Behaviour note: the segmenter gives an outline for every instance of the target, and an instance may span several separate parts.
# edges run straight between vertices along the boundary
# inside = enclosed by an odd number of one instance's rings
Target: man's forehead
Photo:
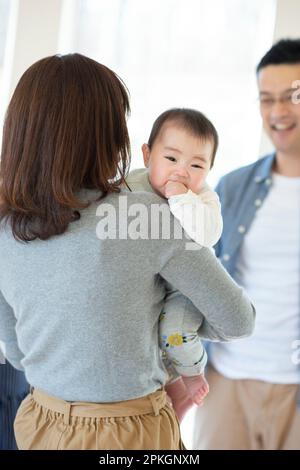
[[[281,93],[293,89],[293,83],[298,80],[300,80],[300,63],[296,63],[298,64],[270,65],[261,69],[258,75],[258,86],[260,92],[271,93]]]

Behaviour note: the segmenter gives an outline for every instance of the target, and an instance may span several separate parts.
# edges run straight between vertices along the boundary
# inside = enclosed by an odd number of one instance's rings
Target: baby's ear
[[[144,143],[142,146],[142,150],[144,162],[145,167],[148,168],[149,164],[150,156],[150,149],[148,145],[149,144]]]

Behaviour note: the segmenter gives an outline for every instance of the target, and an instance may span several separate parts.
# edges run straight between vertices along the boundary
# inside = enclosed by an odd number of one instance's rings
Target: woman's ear
[[[142,146],[142,150],[144,162],[145,167],[148,168],[149,164],[150,156],[150,149],[148,145],[144,143]]]

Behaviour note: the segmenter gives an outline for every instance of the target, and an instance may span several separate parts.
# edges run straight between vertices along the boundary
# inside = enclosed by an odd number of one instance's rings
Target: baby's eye
[[[175,162],[176,162],[176,158],[171,156],[166,156],[164,157],[170,161]]]
[[[192,165],[193,168],[204,169],[202,166],[195,164]]]

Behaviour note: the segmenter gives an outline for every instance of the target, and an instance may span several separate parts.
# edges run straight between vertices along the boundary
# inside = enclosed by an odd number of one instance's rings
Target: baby
[[[143,144],[142,149],[146,169],[135,170],[130,173],[127,182],[130,188],[136,191],[153,191],[167,199],[172,213],[192,240],[205,247],[212,247],[220,238],[222,230],[222,221],[220,204],[217,194],[209,188],[205,182],[208,173],[213,165],[218,143],[218,135],[212,123],[198,110],[184,109],[170,109],[159,116],[155,121],[147,144]],[[192,403],[201,404],[209,389],[204,374],[207,357],[197,333],[201,323],[198,312],[193,314],[193,307],[189,308],[188,299],[170,287],[160,320],[160,344],[167,357],[168,367],[177,372],[171,376],[172,388],[171,398],[180,420]]]

